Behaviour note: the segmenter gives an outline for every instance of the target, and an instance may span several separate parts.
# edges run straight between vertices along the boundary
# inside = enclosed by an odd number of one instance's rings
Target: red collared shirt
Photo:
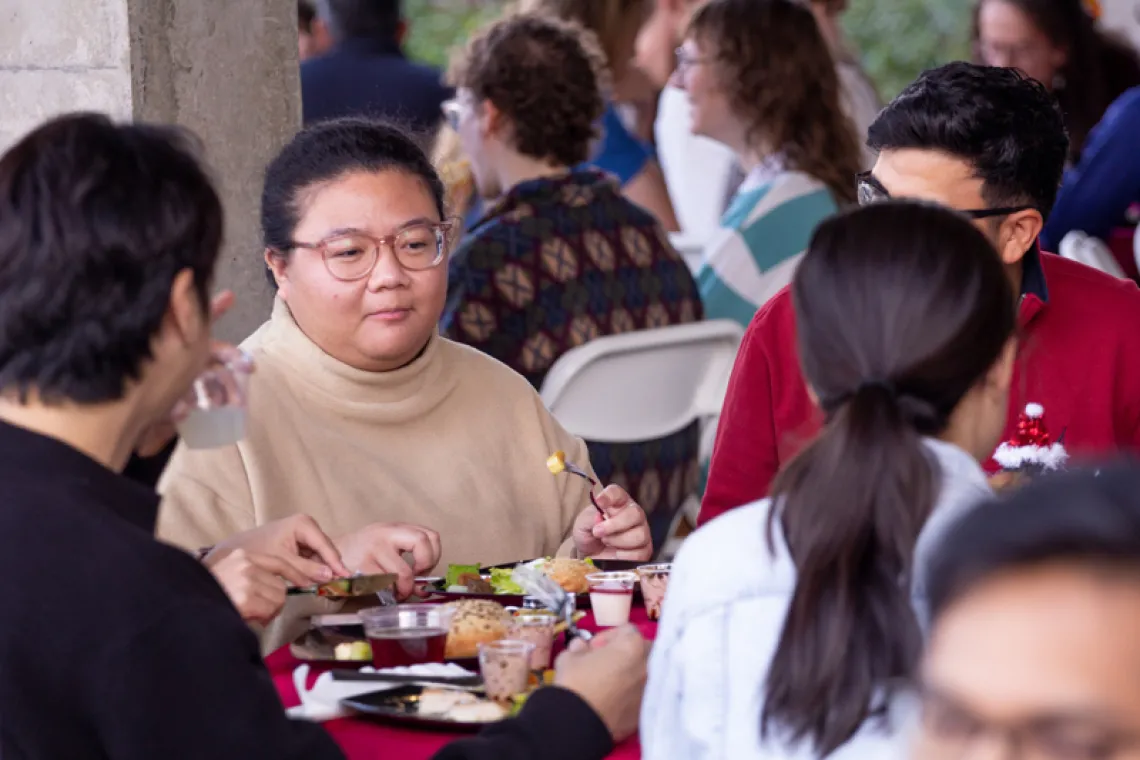
[[[1076,462],[1117,451],[1140,449],[1140,293],[1135,284],[1054,255],[1032,253],[1027,257],[1019,311],[1020,339],[1004,438],[1011,434],[1026,403],[1043,404],[1050,433],[1057,437],[1064,431],[1064,445]],[[818,431],[823,416],[807,394],[797,357],[793,301],[786,288],[759,310],[747,330],[736,361],[720,419],[711,468],[699,519],[700,525],[732,508],[764,498],[778,469]],[[1000,468],[990,459],[985,468],[992,473]]]

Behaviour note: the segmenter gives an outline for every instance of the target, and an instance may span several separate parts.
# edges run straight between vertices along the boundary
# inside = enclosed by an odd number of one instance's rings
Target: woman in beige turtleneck
[[[586,446],[557,424],[524,378],[487,356],[439,337],[435,329],[446,297],[448,224],[443,220],[442,185],[419,147],[395,128],[362,121],[324,122],[299,134],[268,167],[262,204],[266,259],[279,290],[270,320],[243,344],[259,366],[251,381],[247,437],[237,445],[211,450],[177,449],[160,483],[163,502],[158,535],[189,550],[207,546],[243,530],[298,512],[312,515],[334,540],[347,568],[368,572],[390,570],[399,557],[377,534],[400,522],[426,526],[440,534],[441,563],[500,563],[553,554],[648,559],[652,549],[644,512],[623,490],[612,485],[597,495],[609,518],[603,522],[588,501],[587,484],[579,478],[550,475],[544,462],[553,451],[564,450],[570,460],[588,466]],[[282,644],[300,611],[292,604],[267,646]],[[519,283],[495,282],[486,287],[515,287]]]

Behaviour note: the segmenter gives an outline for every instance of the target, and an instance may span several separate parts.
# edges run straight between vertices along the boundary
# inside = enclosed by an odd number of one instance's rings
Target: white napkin
[[[293,671],[293,681],[301,703],[287,711],[289,717],[321,722],[347,716],[351,712],[340,706],[340,700],[363,694],[395,688],[401,685],[378,682],[334,681],[331,672],[321,673],[310,690],[305,687],[310,670],[309,664],[301,664]],[[428,663],[419,665],[383,669],[379,672],[403,675],[431,677],[456,677],[471,676],[476,674],[454,663]],[[370,666],[363,666],[359,672],[378,672]]]

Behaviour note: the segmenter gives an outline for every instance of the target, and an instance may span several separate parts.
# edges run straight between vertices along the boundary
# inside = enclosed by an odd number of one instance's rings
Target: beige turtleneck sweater
[[[574,518],[589,504],[585,480],[549,474],[545,461],[554,450],[564,450],[569,460],[588,466],[585,443],[566,432],[545,409],[536,393],[522,377],[489,356],[436,336],[417,360],[402,369],[381,373],[357,370],[327,355],[302,333],[284,302],[276,301],[271,319],[242,345],[256,358],[257,370],[251,379],[246,439],[236,445],[210,450],[191,450],[180,444],[158,486],[163,498],[158,527],[158,537],[192,551],[237,533],[295,513],[308,513],[334,538],[376,522],[411,522],[439,531],[442,547],[441,569],[452,563],[496,564],[566,552]],[[292,603],[264,643],[267,650],[282,644],[297,631],[297,617],[326,608]]]

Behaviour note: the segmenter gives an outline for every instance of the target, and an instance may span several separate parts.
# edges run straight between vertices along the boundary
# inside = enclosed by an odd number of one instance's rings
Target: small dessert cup
[[[655,621],[660,619],[662,605],[666,592],[671,571],[671,563],[641,565],[637,569],[640,580],[641,591],[644,599],[648,618]]]
[[[589,587],[591,606],[596,624],[600,627],[613,627],[623,625],[629,621],[633,592],[639,576],[632,572],[604,572],[585,576]]]
[[[524,641],[535,644],[530,656],[530,669],[534,671],[542,671],[550,667],[552,659],[552,652],[558,618],[551,612],[521,610],[512,620],[508,628],[507,638],[511,640]]]
[[[483,643],[479,644],[479,660],[485,688],[488,698],[502,702],[508,702],[517,694],[524,692],[528,686],[530,674],[530,657],[535,648],[534,644],[528,641],[504,639],[496,642]]]

